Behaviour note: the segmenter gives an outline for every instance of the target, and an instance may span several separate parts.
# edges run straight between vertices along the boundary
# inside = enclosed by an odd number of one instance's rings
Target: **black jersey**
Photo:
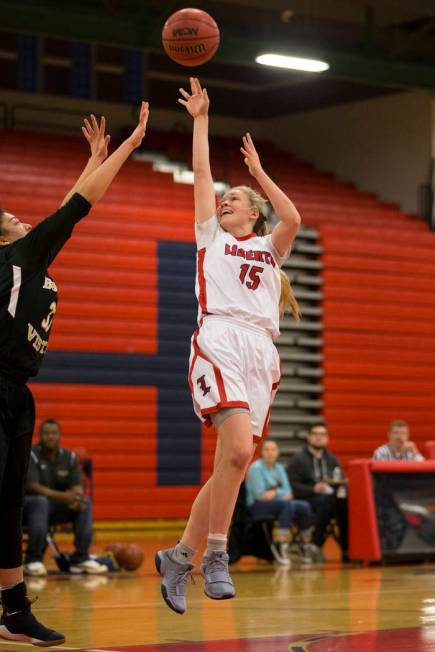
[[[71,235],[75,224],[87,214],[91,207],[90,203],[76,192],[66,204],[31,230],[25,237],[0,250],[0,374],[11,378],[19,382],[26,382],[29,377],[37,374],[47,348],[52,324],[57,308],[57,286],[48,273],[48,268]]]

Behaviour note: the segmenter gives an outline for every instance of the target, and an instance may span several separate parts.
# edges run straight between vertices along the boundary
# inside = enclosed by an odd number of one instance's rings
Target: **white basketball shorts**
[[[229,317],[209,315],[205,317],[202,325],[192,338],[189,366],[189,381],[195,413],[206,425],[211,425],[210,415],[224,408],[239,407],[246,408],[250,415],[253,436],[260,437],[267,435],[270,416],[270,409],[279,385],[280,377],[280,363],[278,353],[270,335],[263,329]]]

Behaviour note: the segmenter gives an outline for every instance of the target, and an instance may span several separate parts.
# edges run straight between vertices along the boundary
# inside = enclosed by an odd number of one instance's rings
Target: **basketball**
[[[111,543],[105,548],[113,553],[118,564],[122,568],[129,570],[136,570],[141,566],[144,560],[144,552],[142,547],[134,543]]]
[[[218,49],[220,38],[219,28],[213,18],[207,13],[198,9],[187,8],[178,11],[171,15],[163,26],[162,39],[164,49],[167,55],[180,65],[192,67],[204,64],[212,58]]]

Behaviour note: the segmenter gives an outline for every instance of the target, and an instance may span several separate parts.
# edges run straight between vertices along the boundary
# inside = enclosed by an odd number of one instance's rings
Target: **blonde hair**
[[[236,186],[247,195],[251,208],[257,208],[259,216],[254,225],[253,232],[260,236],[264,236],[269,234],[269,229],[267,219],[267,200],[249,186]],[[288,308],[296,321],[300,321],[301,317],[301,312],[288,277],[282,269],[280,270],[281,284],[281,292],[279,304],[279,311],[281,320]]]

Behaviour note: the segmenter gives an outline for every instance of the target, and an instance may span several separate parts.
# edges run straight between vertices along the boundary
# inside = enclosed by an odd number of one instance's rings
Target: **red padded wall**
[[[324,390],[325,417],[330,427],[334,449],[345,459],[371,455],[375,448],[386,441],[388,423],[395,418],[406,419],[411,427],[412,437],[424,453],[423,441],[433,436],[435,419],[435,329],[435,235],[425,230],[421,222],[403,218],[401,224],[392,228],[388,225],[372,228],[369,223],[356,225],[319,224],[324,252]]]

